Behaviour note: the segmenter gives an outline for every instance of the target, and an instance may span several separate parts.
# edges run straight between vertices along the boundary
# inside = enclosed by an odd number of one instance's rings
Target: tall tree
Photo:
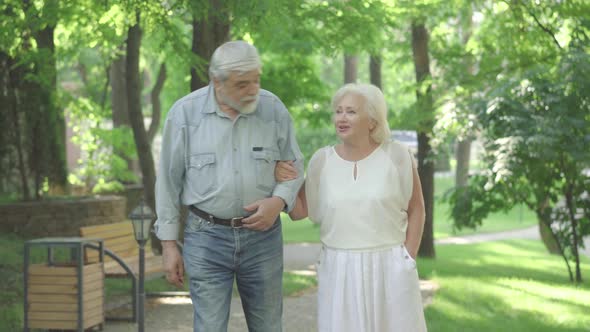
[[[208,0],[206,4],[193,9],[193,19],[192,23],[193,31],[192,50],[194,54],[198,56],[198,63],[191,68],[191,92],[207,85],[209,80],[207,74],[208,63],[215,49],[224,42],[229,39],[230,23],[230,10],[226,1],[218,0]]]
[[[433,220],[434,180],[434,164],[430,158],[432,150],[430,143],[430,137],[434,123],[434,110],[432,94],[430,63],[428,49],[428,44],[429,40],[428,33],[423,20],[416,20],[412,22],[411,29],[412,50],[416,81],[416,110],[421,120],[418,126],[418,170],[421,181],[425,204],[426,215],[423,235],[419,250],[419,255],[425,257],[435,257]]]
[[[126,82],[129,117],[133,131],[134,138],[140,163],[140,167],[142,172],[142,181],[144,189],[144,195],[147,203],[155,212],[155,170],[151,147],[144,124],[142,112],[140,74],[140,69],[139,65],[142,31],[140,25],[140,14],[138,11],[135,16],[135,21],[133,25],[128,28],[126,55]],[[152,235],[152,246],[158,246],[159,241]]]
[[[127,62],[124,52],[115,58],[110,66],[109,74],[110,78],[109,78],[111,89],[111,102],[113,127],[130,126],[128,111],[126,80],[126,66]]]
[[[356,55],[345,55],[344,58],[344,83],[355,83],[357,82],[358,70],[358,56]]]
[[[111,96],[111,107],[113,126],[115,128],[131,128],[129,117],[128,106],[126,80],[126,70],[127,60],[125,56],[125,45],[121,45],[122,51],[114,59],[109,67],[109,77]],[[119,149],[114,149],[114,153],[115,153],[126,162],[128,170],[132,171],[134,168],[134,162],[135,160]]]
[[[467,185],[467,183],[469,172],[469,167],[471,144],[471,139],[469,135],[461,135],[457,141],[456,154],[457,166],[456,170],[455,183],[457,187],[463,187]],[[468,6],[466,11],[459,16],[458,20],[460,24],[459,34],[463,45],[466,45],[471,37],[473,26],[472,11],[471,6]],[[473,75],[474,69],[473,59],[467,55],[464,59],[465,65],[465,69],[468,75]]]
[[[62,194],[68,191],[66,156],[65,158],[65,123],[63,111],[58,105],[57,101],[56,66],[54,33],[60,10],[58,0],[46,1],[39,9],[28,0],[24,0],[25,15],[29,19],[31,35],[35,41],[37,54],[33,67],[34,80],[29,78],[26,83],[29,107],[34,109],[30,114],[36,113],[33,126],[29,132],[32,136],[33,147],[30,162],[32,167],[37,170],[36,175],[36,194],[39,199],[42,180],[46,178],[49,183],[49,189],[55,193]],[[36,98],[37,105],[31,103]]]
[[[584,169],[590,165],[590,158],[584,137],[590,137],[590,105],[587,92],[590,87],[590,60],[588,54],[578,49],[574,49],[563,55],[562,62],[555,70],[549,70],[549,66],[541,64],[523,74],[503,79],[491,93],[493,97],[486,108],[479,109],[477,115],[481,126],[486,152],[482,161],[487,165],[486,171],[471,178],[468,187],[456,189],[452,196],[453,216],[456,223],[469,224],[478,223],[491,212],[511,209],[516,204],[523,203],[535,212],[540,223],[544,224],[556,242],[558,251],[563,258],[572,281],[582,282],[578,249],[584,236],[590,234],[590,200],[587,194],[587,187],[590,182],[590,177]],[[471,199],[467,201],[460,200],[462,191],[467,191]],[[574,261],[575,273],[571,269],[569,259]]]
[[[19,104],[18,97],[22,75],[22,66],[18,66],[15,59],[5,52],[0,52],[0,104],[4,110],[5,116],[0,117],[0,150],[3,157],[0,160],[0,171],[4,174],[11,174],[12,164],[16,164],[17,172],[20,183],[21,191],[23,200],[30,200],[31,196],[28,178],[28,170],[26,166],[26,148],[23,142],[22,128],[21,121],[22,115],[19,111]],[[2,179],[3,185],[7,183],[3,191],[11,190],[12,186],[9,178],[5,177]],[[16,157],[16,161],[12,160]]]
[[[162,63],[159,70],[156,81],[150,95],[152,106],[152,113],[151,122],[147,132],[148,139],[151,145],[159,129],[160,122],[161,118],[161,104],[160,97],[162,89],[167,77],[167,71],[165,63]]]
[[[381,66],[382,60],[380,55],[379,55],[374,54],[370,56],[369,66],[370,78],[370,82],[374,85],[382,89],[382,79]]]

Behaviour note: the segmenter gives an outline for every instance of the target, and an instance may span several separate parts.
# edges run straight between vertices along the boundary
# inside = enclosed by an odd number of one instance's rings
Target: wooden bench
[[[109,251],[117,257],[137,276],[139,272],[139,247],[135,239],[131,221],[116,223],[80,227],[80,236],[86,238],[99,238],[103,239],[105,251]],[[155,277],[164,275],[164,270],[162,257],[154,255],[148,247],[145,251],[145,277]],[[130,277],[128,272],[123,265],[108,253],[105,254],[104,267],[106,277],[115,278],[126,278]],[[86,261],[90,263],[98,261],[98,253],[95,251],[87,251],[85,254]]]
[[[133,227],[130,221],[116,223],[80,227],[80,236],[86,238],[99,238],[103,239],[104,249],[104,266],[105,278],[127,278],[131,279],[132,317],[106,317],[107,319],[116,320],[129,320],[137,323],[137,282],[139,274],[139,246],[134,236]],[[148,279],[161,276],[165,273],[162,256],[158,256],[154,255],[148,246],[145,251],[145,272],[144,276]],[[86,250],[84,257],[87,263],[99,262],[98,251],[92,250]],[[188,292],[160,292],[158,293],[150,293],[149,296],[187,296]],[[177,241],[180,250],[182,250],[182,244]]]

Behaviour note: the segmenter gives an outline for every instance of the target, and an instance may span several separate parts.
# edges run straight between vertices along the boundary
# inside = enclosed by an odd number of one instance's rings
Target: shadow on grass
[[[445,296],[443,306],[427,306],[426,313],[429,331],[466,331],[483,332],[487,331],[542,332],[546,331],[575,332],[587,331],[582,324],[574,322],[560,322],[552,317],[544,315],[537,311],[513,307],[511,299],[492,294],[470,293],[469,297],[459,294]],[[453,306],[464,308],[462,313],[448,309]]]
[[[466,245],[440,245],[436,247],[437,257],[442,259],[419,259],[419,266],[420,276],[428,279],[435,275],[459,276],[486,275],[497,277],[534,279],[538,281],[559,283],[570,282],[566,266],[561,256],[550,255],[546,252],[541,242],[536,240],[509,240]],[[582,263],[582,275],[590,276],[590,265]],[[444,260],[444,264],[439,263]]]
[[[532,240],[512,240],[468,245],[446,245],[437,247],[437,259],[419,259],[420,277],[434,279],[441,285],[434,298],[434,303],[425,310],[430,331],[587,331],[590,324],[590,284],[574,285],[570,283],[565,265],[560,257],[547,254],[541,242]],[[590,276],[590,265],[584,262],[582,275]]]

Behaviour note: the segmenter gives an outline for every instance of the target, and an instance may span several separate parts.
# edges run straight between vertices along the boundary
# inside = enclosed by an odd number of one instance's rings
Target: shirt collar
[[[212,81],[211,80],[208,86],[208,94],[206,103],[205,107],[203,111],[205,113],[219,113],[221,112],[219,108],[219,106],[215,98],[215,93],[214,86]]]

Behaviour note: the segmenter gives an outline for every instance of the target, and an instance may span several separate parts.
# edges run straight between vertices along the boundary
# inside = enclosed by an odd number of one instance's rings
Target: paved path
[[[145,330],[149,332],[192,332],[192,324],[193,308],[190,299],[185,297],[176,297],[173,298],[149,299],[146,308],[146,313]],[[296,297],[286,297],[284,300],[284,331],[296,331],[300,332],[309,331],[316,331],[317,323],[315,319],[316,306],[316,294],[315,290],[310,290]],[[239,297],[233,297],[232,302],[228,331],[233,332],[242,332],[247,331],[245,320]],[[137,331],[137,325],[123,322],[114,322],[108,321],[104,330],[106,332],[131,332]]]
[[[146,309],[146,331],[153,332],[173,331],[184,332],[192,332],[192,305],[189,298],[177,298],[149,299]],[[284,331],[291,331],[304,332],[317,330],[316,312],[317,308],[316,297],[316,289],[310,289],[299,295],[284,298]],[[315,273],[315,263],[319,254],[320,244],[304,243],[299,244],[285,244],[284,249],[285,270],[297,273]],[[539,239],[538,226],[519,230],[487,234],[480,234],[458,237],[451,237],[435,241],[436,245],[451,244],[466,244],[517,238],[528,239]],[[247,331],[245,320],[239,297],[233,297],[232,302],[228,332],[240,332]],[[110,332],[129,332],[138,330],[135,324],[108,321],[103,331]],[[422,282],[421,287],[424,304],[429,304],[432,300],[432,295],[436,289],[436,285],[428,282]],[[582,253],[590,257],[590,237],[585,238],[586,248]]]

